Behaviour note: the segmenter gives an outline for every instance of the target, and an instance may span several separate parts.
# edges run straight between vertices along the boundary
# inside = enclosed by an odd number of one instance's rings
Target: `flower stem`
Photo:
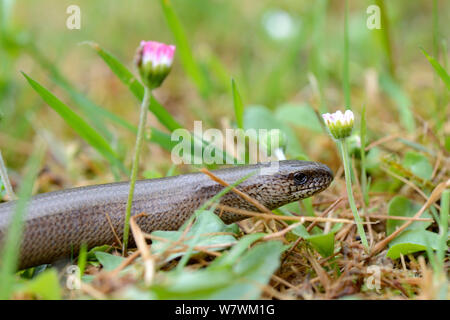
[[[143,100],[141,105],[139,123],[137,136],[136,141],[131,174],[129,191],[126,209],[125,220],[123,234],[123,250],[122,254],[125,255],[127,251],[128,242],[129,236],[129,230],[130,226],[129,223],[131,215],[131,211],[132,205],[135,186],[136,183],[139,164],[139,159],[143,141],[149,102],[150,102],[151,92],[149,88],[145,87]]]
[[[350,167],[348,155],[347,145],[345,139],[339,139],[338,142],[341,152],[343,158],[343,162],[345,173],[346,186],[348,195],[348,200],[357,226],[357,230],[363,244],[367,251],[369,251],[369,247],[360,216],[359,215],[355,203],[351,186],[351,180]]]

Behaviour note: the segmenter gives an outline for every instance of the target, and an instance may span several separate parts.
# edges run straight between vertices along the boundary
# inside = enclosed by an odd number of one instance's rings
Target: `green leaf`
[[[282,215],[292,215],[291,211],[292,212],[299,215],[300,213],[300,207],[299,202],[291,202],[275,210],[280,211]]]
[[[231,250],[223,254],[223,261],[236,261],[231,264],[212,264],[205,269],[200,269],[195,271],[187,270],[183,270],[183,272],[173,272],[166,273],[165,281],[157,284],[152,287],[152,291],[157,294],[159,299],[254,299],[260,298],[261,292],[261,287],[269,282],[271,276],[278,267],[280,263],[280,256],[284,248],[281,242],[277,241],[271,241],[259,244],[241,254],[245,246],[243,244],[237,251]],[[250,243],[250,238],[246,238],[245,242]],[[240,250],[239,257],[234,256]],[[232,254],[233,258],[225,257]]]
[[[231,286],[214,295],[212,299],[256,299],[260,297],[261,293],[261,286],[266,285],[269,281],[272,275],[280,265],[280,258],[281,254],[285,248],[281,242],[277,241],[270,241],[256,245],[243,255],[241,259],[233,266],[233,272],[242,278]],[[259,285],[255,285],[256,281]]]
[[[191,300],[196,299],[210,299],[213,294],[220,291],[234,281],[232,272],[225,270],[218,270],[200,269],[196,271],[186,270],[183,272],[169,272],[165,274],[166,278],[164,282],[152,286],[152,292],[157,295],[158,299],[164,300],[173,299],[187,299]]]
[[[305,104],[295,105],[297,104],[285,104],[277,108],[276,113],[276,118],[283,121],[290,123],[298,127],[310,129],[312,132],[322,133],[323,131],[322,127],[313,109],[309,105]]]
[[[234,265],[239,257],[255,242],[266,235],[263,233],[253,233],[255,234],[250,234],[243,237],[233,247],[228,253],[221,256],[217,258],[210,264],[209,268],[214,268]]]
[[[50,107],[58,113],[74,131],[75,131],[89,144],[108,160],[112,164],[118,167],[125,173],[127,173],[127,171],[107,141],[94,129],[86,123],[83,119],[46,89],[37,82],[24,73],[22,73],[32,87]]]
[[[334,238],[335,234],[343,225],[339,223],[334,225],[330,232],[325,234],[321,233],[312,235],[310,235],[304,226],[300,225],[291,232],[298,236],[299,236],[308,241],[311,245],[321,256],[326,257],[331,256],[334,252]]]
[[[402,233],[391,242],[386,256],[392,259],[396,259],[400,257],[400,254],[406,255],[412,253],[426,250],[428,247],[432,249],[437,250],[439,246],[439,238],[437,234],[432,232],[420,229],[413,230],[409,230]]]
[[[232,87],[233,99],[235,114],[237,126],[238,128],[243,129],[244,127],[243,121],[244,113],[244,108],[241,97],[234,79],[232,79]]]
[[[434,69],[435,71],[442,80],[446,86],[448,91],[449,89],[450,91],[450,77],[446,70],[442,67],[436,59],[428,54],[422,47],[421,50],[428,60]]]
[[[181,22],[177,16],[173,7],[169,0],[162,0],[160,1],[165,18],[174,37],[176,46],[184,69],[188,76],[192,79],[198,90],[203,96],[207,96],[209,93],[209,83],[207,79],[199,66],[196,62],[194,58]]]
[[[23,288],[18,290],[32,295],[39,299],[50,300],[61,300],[62,298],[61,293],[62,291],[59,283],[58,274],[55,269],[49,269],[39,274],[36,278],[35,278],[27,282]]]
[[[413,217],[420,209],[422,206],[414,202],[403,196],[396,196],[392,198],[388,205],[388,215],[390,216]],[[399,227],[406,222],[402,220],[396,220],[388,219],[386,227],[387,236],[391,234]],[[425,230],[432,222],[416,221],[409,225],[405,230],[420,229]],[[420,216],[423,218],[431,218],[430,212],[426,211]]]
[[[87,42],[97,53],[110,68],[113,73],[120,79],[123,84],[127,86],[134,95],[140,102],[143,100],[144,92],[144,87],[133,74],[133,73],[126,68],[117,58],[94,42]],[[173,117],[152,95],[149,106],[149,109],[168,130],[173,131],[182,127]]]
[[[106,271],[111,271],[115,269],[123,262],[124,258],[119,256],[117,256],[107,253],[100,251],[96,251],[95,254],[96,257]]]
[[[410,170],[417,176],[421,178],[426,180],[430,180],[432,176],[433,168],[428,159],[428,158],[421,154],[416,152],[409,151],[405,155],[403,161],[403,165]]]
[[[281,242],[277,241],[271,241],[259,244],[248,250],[232,265],[212,266],[195,271],[183,270],[183,272],[171,272],[166,274],[167,277],[164,283],[157,285],[152,288],[160,299],[234,299],[256,299],[260,297],[261,293],[261,287],[269,282],[270,278],[280,264],[280,255],[284,248]],[[230,251],[223,255],[235,254]]]
[[[267,108],[263,106],[257,105],[250,105],[245,109],[244,118],[244,129],[268,129],[266,130],[274,129],[280,129],[284,126],[281,122],[274,118],[274,114]]]
[[[297,137],[290,127],[285,123],[277,119],[273,113],[270,110],[263,106],[256,105],[252,105],[245,108],[244,117],[244,130],[253,129],[257,130],[261,129],[265,129],[269,130],[274,129],[279,129],[285,133],[288,139],[287,148],[287,152],[294,157],[302,154],[302,148],[298,141]]]
[[[304,225],[300,225],[298,226],[292,230],[292,233],[296,235],[305,239],[309,238],[310,236],[310,235]]]
[[[328,234],[323,234],[315,235],[308,237],[307,240],[313,247],[321,256],[326,257],[331,256],[334,252],[334,238],[335,234],[333,233],[326,233]]]
[[[367,154],[366,161],[366,168],[369,173],[374,174],[380,171],[379,166],[380,168],[380,163],[382,163],[381,158],[382,160],[382,154],[381,149],[377,147],[372,147]]]
[[[108,245],[100,245],[102,246],[97,246],[91,249],[87,252],[87,257],[86,255],[87,260],[91,260],[96,259],[95,253],[101,251],[101,252],[105,252],[111,250],[112,248],[112,246]]]
[[[310,216],[314,216],[314,210],[313,205],[312,198],[308,198],[301,200],[301,202],[305,209],[306,215]],[[297,160],[304,160],[309,161],[309,159],[299,159],[299,157],[297,157]]]
[[[183,240],[180,245],[173,248],[174,250],[179,249],[183,249],[183,250],[169,256],[167,260],[171,260],[183,255],[188,250],[181,245],[194,246],[203,246],[235,243],[236,241],[232,235],[209,235],[213,233],[227,232],[228,227],[214,212],[206,210],[196,211],[196,220],[186,234]],[[166,239],[168,241],[163,241],[155,239],[152,243],[151,249],[154,254],[159,254],[165,251],[168,246],[175,242],[179,241],[185,231],[158,231],[151,232],[153,236]],[[217,251],[225,249],[220,247],[218,248],[209,248],[210,251]],[[194,249],[193,252],[197,252]]]

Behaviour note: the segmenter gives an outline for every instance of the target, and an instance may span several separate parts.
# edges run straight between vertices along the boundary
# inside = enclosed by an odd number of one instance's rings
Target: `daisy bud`
[[[162,83],[170,71],[172,64],[175,50],[175,46],[153,41],[141,41],[140,47],[138,49],[136,59],[136,64],[143,83],[150,89],[158,88]]]
[[[354,116],[352,111],[346,109],[345,113],[338,111],[332,114],[328,113],[322,115],[324,121],[331,135],[337,140],[347,138],[351,133],[353,128],[354,120]]]

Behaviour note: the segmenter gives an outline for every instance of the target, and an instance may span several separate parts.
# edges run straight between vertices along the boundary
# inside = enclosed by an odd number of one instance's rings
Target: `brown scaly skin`
[[[128,182],[123,182],[77,188],[41,194],[33,197],[29,203],[20,255],[19,268],[25,268],[55,261],[78,251],[82,243],[86,243],[89,248],[100,245],[115,243],[115,238],[107,219],[108,214],[117,233],[121,239],[129,186]],[[144,212],[149,215],[138,219],[139,226],[147,233],[157,230],[177,230],[193,213],[197,208],[224,188],[202,173],[194,173],[165,178],[137,181],[132,210],[132,215]],[[279,171],[270,175],[262,175],[260,169],[268,164],[241,166],[213,171],[216,176],[231,184],[252,172],[257,171],[255,175],[240,184],[238,188],[270,209],[274,209],[291,202],[306,198],[327,188],[333,179],[333,174],[327,166],[319,163],[293,160],[279,162]],[[14,211],[15,201],[0,204],[0,246],[3,241],[10,219]],[[230,206],[255,211],[259,211],[235,193],[229,192],[221,198],[221,203]],[[224,211],[221,216],[225,222],[229,223],[244,219],[246,217]]]

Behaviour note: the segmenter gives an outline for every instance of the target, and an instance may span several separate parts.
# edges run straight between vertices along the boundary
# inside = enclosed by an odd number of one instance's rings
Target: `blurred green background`
[[[155,94],[160,103],[184,126],[191,129],[195,120],[204,120],[204,127],[224,128],[233,126],[235,121],[231,88],[231,76],[235,79],[245,106],[264,106],[290,127],[296,138],[295,145],[287,152],[293,157],[303,154],[336,168],[336,155],[329,150],[334,145],[321,129],[292,117],[288,107],[304,107],[321,112],[345,108],[344,85],[344,1],[307,1],[173,0],[169,2],[178,16],[200,72],[196,83],[180,62],[180,52],[177,51],[172,72],[162,87]],[[161,1],[113,1],[109,0],[85,1],[20,1],[2,0],[1,15],[2,38],[0,56],[0,147],[15,180],[32,149],[35,135],[39,135],[49,143],[51,155],[46,162],[52,172],[71,173],[59,183],[65,185],[83,184],[83,177],[88,180],[108,181],[112,178],[101,157],[83,143],[73,130],[47,105],[26,82],[20,71],[24,72],[47,88],[90,123],[95,122],[94,116],[81,107],[78,101],[54,81],[55,72],[67,80],[71,87],[95,104],[118,115],[130,123],[136,124],[138,117],[138,101],[84,41],[93,41],[113,54],[133,71],[133,60],[136,49],[142,39],[174,43],[174,38],[163,12]],[[446,1],[348,1],[350,107],[358,113],[366,103],[369,134],[373,138],[400,132],[405,136],[414,134],[414,115],[424,119],[443,132],[448,132],[448,93],[419,47],[436,57],[445,68],[448,58],[446,45],[449,35],[450,2]],[[129,167],[134,135],[123,128],[105,120],[103,124],[111,134],[107,139]],[[146,151],[142,162],[150,177],[155,171],[163,174],[170,166],[170,155],[153,143]],[[366,26],[368,5],[376,4],[382,9],[381,30],[369,30]],[[70,30],[66,27],[67,7],[74,4],[81,8],[81,30]],[[150,115],[150,125],[164,131],[154,116]]]

